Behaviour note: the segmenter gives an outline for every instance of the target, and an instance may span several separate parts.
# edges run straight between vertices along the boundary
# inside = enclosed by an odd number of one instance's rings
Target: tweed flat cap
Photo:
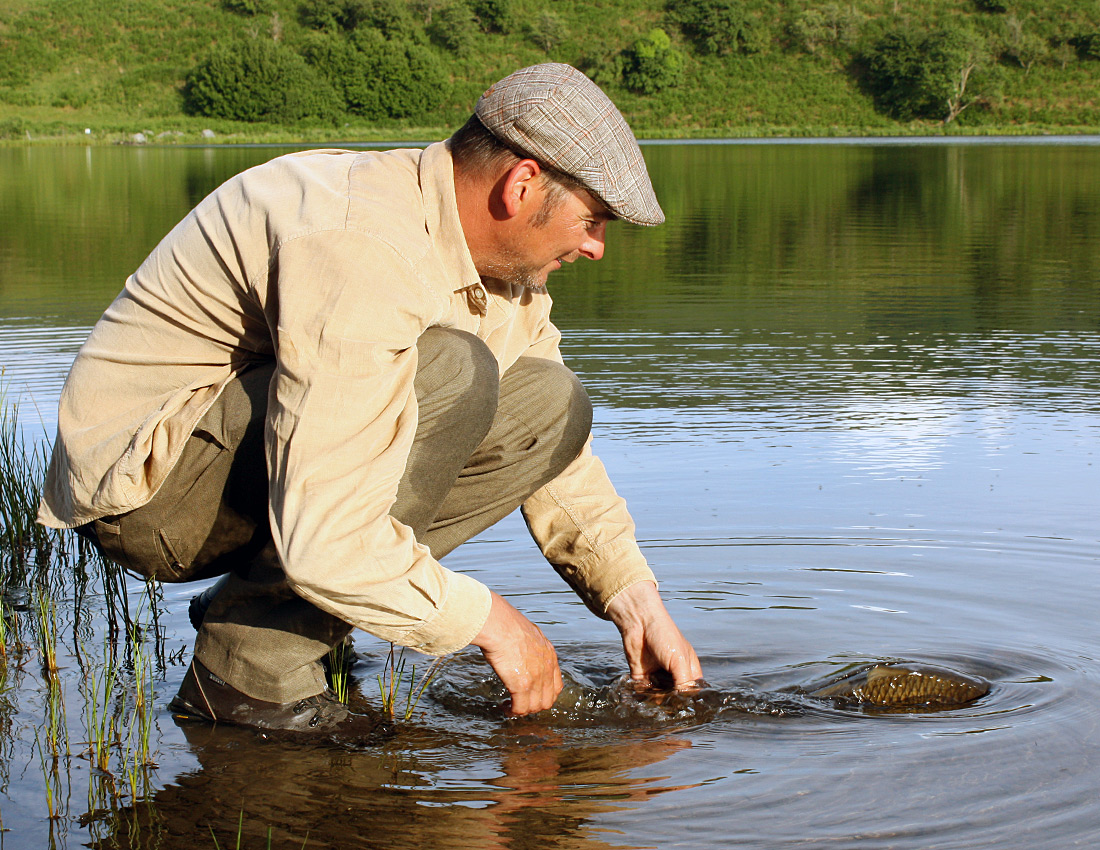
[[[566,64],[548,63],[523,68],[491,86],[479,99],[474,113],[497,138],[542,163],[577,179],[615,214],[628,222],[643,225],[658,225],[666,220],[656,197],[639,147],[625,119],[604,92],[580,71]]]

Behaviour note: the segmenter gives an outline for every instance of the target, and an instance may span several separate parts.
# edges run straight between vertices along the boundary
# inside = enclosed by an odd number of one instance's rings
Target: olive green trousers
[[[271,538],[267,507],[268,482],[263,436],[269,386],[275,368],[273,364],[251,369],[232,381],[196,428],[175,468],[151,502],[131,512],[86,525],[109,557],[138,574],[176,583],[230,574],[207,611],[196,640],[195,657],[218,676],[251,697],[283,704],[319,693],[326,685],[319,659],[345,638],[353,627],[297,596],[288,586]],[[432,328],[419,339],[415,389],[418,406],[418,427],[391,515],[408,526],[437,559],[500,520],[558,474],[580,453],[591,428],[591,405],[575,374],[556,362],[523,357],[501,377],[493,354],[478,337],[455,329]]]

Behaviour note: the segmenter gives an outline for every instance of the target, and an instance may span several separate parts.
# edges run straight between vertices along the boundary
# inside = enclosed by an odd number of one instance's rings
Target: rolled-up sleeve
[[[522,507],[524,518],[533,537],[548,561],[594,613],[606,619],[608,606],[619,593],[639,581],[657,581],[636,541],[634,524],[624,499],[618,495],[602,463],[593,453],[590,438],[581,453],[562,473],[531,496]],[[547,320],[525,354],[562,362],[559,346],[561,333]]]
[[[490,610],[490,592],[476,580],[443,568],[407,528],[389,515],[415,433],[417,412],[414,390],[417,339],[442,307],[418,272],[416,259],[401,255],[397,249],[364,233],[336,231],[297,238],[278,248],[261,298],[276,342],[277,368],[270,396],[266,434],[272,531],[288,580],[297,593],[319,607],[380,638],[438,656],[466,646],[480,630]]]

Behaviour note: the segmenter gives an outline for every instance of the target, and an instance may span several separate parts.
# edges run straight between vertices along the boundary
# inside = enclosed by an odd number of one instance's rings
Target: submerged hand
[[[563,683],[555,650],[538,627],[496,593],[492,593],[492,605],[489,616],[482,629],[472,642],[481,649],[484,656],[508,689],[511,696],[510,714],[518,715],[533,713],[551,707],[563,687]]]
[[[685,688],[702,680],[702,669],[694,648],[684,637],[668,613],[653,582],[643,581],[635,584],[618,594],[608,606],[607,613],[621,632],[624,649],[633,680],[650,684],[662,684],[653,680],[664,673],[670,676],[672,687]]]

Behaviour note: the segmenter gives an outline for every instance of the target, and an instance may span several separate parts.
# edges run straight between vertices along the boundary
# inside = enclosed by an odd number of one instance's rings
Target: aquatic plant
[[[56,682],[58,674],[57,659],[57,618],[56,607],[45,588],[40,586],[36,590],[35,610],[37,619],[39,646],[43,670],[50,682]]]
[[[426,689],[447,662],[448,657],[434,658],[418,682],[416,663],[412,664],[406,682],[406,672],[407,660],[404,646],[398,650],[391,642],[386,664],[378,679],[383,714],[392,720],[397,719],[408,721],[412,716],[421,697]],[[405,706],[401,706],[403,689]]]
[[[4,578],[19,564],[25,563],[29,554],[40,563],[48,558],[54,542],[50,531],[36,523],[37,509],[46,462],[41,444],[35,443],[28,448],[23,440],[18,424],[19,411],[17,404],[7,402],[5,389],[0,385],[0,553],[2,557],[0,578]]]
[[[237,833],[235,846],[235,850],[242,850],[244,812],[242,809],[239,815]],[[208,827],[216,850],[221,850],[221,846],[212,827]],[[271,850],[273,829],[269,826],[267,832],[267,838],[266,845],[267,850]],[[307,846],[309,836],[308,832],[302,844],[302,850]]]
[[[338,700],[347,705],[350,695],[350,686],[348,664],[351,649],[347,641],[343,641],[330,649],[328,656],[328,672],[330,685]]]

